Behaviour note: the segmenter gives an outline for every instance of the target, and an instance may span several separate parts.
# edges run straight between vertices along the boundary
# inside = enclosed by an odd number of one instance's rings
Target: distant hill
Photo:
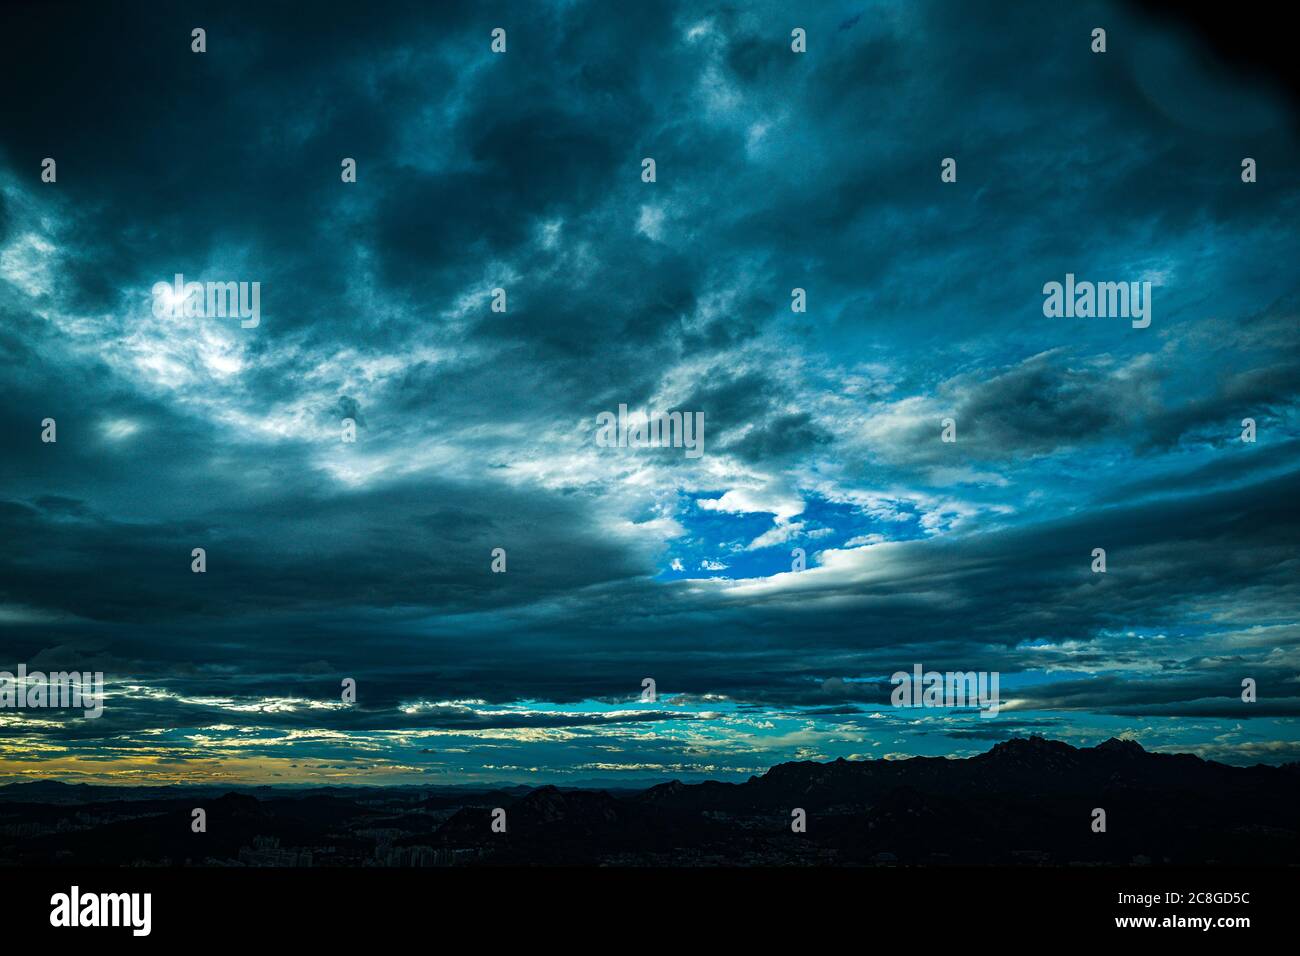
[[[1300,766],[1237,768],[1192,756],[1148,753],[1138,743],[1113,739],[1089,749],[1032,736],[999,744],[986,753],[966,759],[926,758],[880,761],[793,762],[779,765],[741,784],[668,782],[628,797],[585,802],[573,794],[547,794],[543,808],[536,805],[540,790],[507,806],[508,834],[490,834],[486,813],[462,811],[438,833],[446,843],[480,847],[492,861],[515,862],[554,858],[590,862],[631,854],[652,863],[715,862],[732,857],[748,863],[1086,864],[1105,863],[1300,863]],[[798,807],[807,812],[807,833],[791,833],[791,812]],[[1093,832],[1093,810],[1106,813],[1106,832]]]
[[[0,865],[96,864],[113,865],[281,865],[358,866],[537,864],[691,865],[1178,864],[1300,864],[1300,765],[1233,767],[1185,754],[1151,754],[1134,742],[1113,739],[1089,749],[1034,737],[1009,740],[976,757],[785,763],[740,783],[663,783],[638,791],[544,787],[342,787],[316,788],[112,787],[33,782],[0,787]],[[196,805],[207,810],[208,832],[192,833],[189,814]],[[791,832],[791,812],[806,812],[807,832]],[[490,828],[495,807],[506,811],[506,832]],[[1106,832],[1093,831],[1093,813],[1105,810]]]

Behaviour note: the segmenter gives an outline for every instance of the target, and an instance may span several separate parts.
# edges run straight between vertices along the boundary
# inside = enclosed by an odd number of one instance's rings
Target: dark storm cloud
[[[339,562],[322,561],[322,571],[273,569],[261,552],[254,566],[193,577],[183,565],[166,579],[185,583],[184,596],[159,594],[146,597],[159,612],[193,609],[212,619],[206,640],[189,623],[181,630],[209,643],[203,655],[236,668],[190,684],[193,692],[266,694],[321,684],[315,677],[294,675],[303,658],[290,650],[298,640],[310,640],[312,652],[365,681],[372,698],[393,702],[416,691],[432,699],[475,695],[500,702],[535,695],[561,701],[635,692],[641,672],[654,672],[665,690],[720,694],[754,702],[823,705],[830,699],[887,700],[886,684],[827,684],[825,679],[888,674],[918,662],[938,670],[1017,670],[1024,663],[1017,645],[1045,638],[1081,644],[1054,663],[1161,666],[1136,640],[1096,641],[1099,628],[1193,628],[1204,603],[1219,604],[1249,593],[1256,617],[1285,619],[1296,600],[1293,509],[1288,506],[1294,475],[1279,481],[1193,501],[1111,510],[1032,530],[899,544],[880,577],[868,583],[851,574],[740,607],[723,595],[692,595],[684,583],[665,596],[647,581],[586,582],[581,605],[566,597],[576,585],[560,568],[521,568],[534,609],[525,616],[479,617],[464,631],[438,624],[361,618],[345,610],[360,603],[390,601],[397,590],[417,604],[413,583],[390,560],[391,590],[378,583],[382,571],[359,566],[343,577],[331,571]],[[1032,689],[1025,696],[1051,707],[1129,708],[1139,700],[1153,705],[1239,694],[1240,674],[1273,676],[1275,698],[1289,691],[1276,685],[1277,669],[1247,647],[1240,666],[1213,680],[1174,673],[1169,681],[1103,680]],[[431,582],[425,602],[461,602],[484,611],[519,598],[470,571],[442,582],[416,567]],[[261,620],[254,612],[291,599],[298,605],[335,606],[346,618],[331,628]],[[1088,572],[1091,544],[1099,540],[1107,544],[1111,570],[1104,576]],[[112,608],[129,603],[121,585],[106,581],[100,600]],[[695,622],[709,620],[710,641],[702,648]],[[280,653],[262,643],[276,633],[285,645]],[[430,669],[419,664],[429,654],[447,662]],[[370,635],[359,653],[352,628]],[[250,616],[229,629],[216,620]],[[40,593],[25,595],[29,604],[46,606]],[[183,642],[174,649],[179,660],[191,657]]]
[[[1061,445],[1102,435],[1114,429],[1135,412],[1133,393],[1141,400],[1141,382],[1127,394],[1116,395],[1114,390],[1105,388],[1108,376],[1104,370],[1076,370],[1059,363],[1053,365],[1049,356],[1040,355],[992,379],[974,384],[957,409],[958,419],[972,423],[973,439],[1012,452],[1030,452],[1055,449]],[[1106,402],[1098,402],[1098,395],[1105,393]]]
[[[1300,716],[1300,689],[1295,685],[1293,671],[1242,658],[1225,663],[1211,673],[1219,676],[1217,681],[1208,676],[1156,681],[1130,678],[1102,677],[1084,681],[1067,681],[1043,686],[1021,694],[1023,709],[1048,710],[1091,710],[1120,715],[1189,717],[1210,716],[1231,719]],[[1242,676],[1250,677],[1265,688],[1259,700],[1247,706],[1241,706]]]
[[[1209,135],[1149,69],[1190,77],[1196,64],[1146,45],[1144,26],[1110,5],[1020,5],[1010,17],[947,2],[874,7],[416,3],[362,7],[21,7],[0,36],[11,79],[0,156],[0,624],[7,660],[102,668],[123,693],[100,724],[68,723],[41,734],[91,739],[224,724],[290,731],[543,730],[684,720],[721,698],[754,720],[785,710],[851,729],[889,701],[888,673],[911,667],[1059,672],[1048,680],[1002,690],[1023,708],[1123,716],[1296,716],[1292,626],[1297,603],[1294,431],[1300,363],[1295,321],[1295,138],[1261,91],[1263,126]],[[869,549],[794,535],[811,560],[799,577],[765,568],[734,580],[660,579],[672,542],[752,540],[723,522],[771,515],[771,497],[807,504],[809,489],[846,507],[883,497],[905,514]],[[621,403],[705,412],[707,457],[591,455],[593,416]],[[1144,336],[1121,324],[1045,321],[1040,288],[1070,271],[1098,279],[1156,275],[1156,321]],[[252,334],[204,323],[151,324],[149,288],[174,275],[262,281],[264,321]],[[683,704],[616,715],[499,709],[634,701],[646,674]],[[738,488],[759,505],[702,529],[686,501]],[[359,680],[356,709],[261,707],[279,699],[334,703],[343,676]],[[1099,17],[1112,26],[1113,53],[1094,58],[1085,41]],[[1231,706],[1242,675],[1260,679],[1258,710]],[[1031,717],[1007,727],[951,730],[953,740],[1054,724]],[[1235,440],[1244,416],[1261,423],[1257,447]],[[793,24],[809,29],[809,54],[788,53]],[[508,26],[510,53],[490,54],[489,30]],[[944,414],[958,419],[956,447],[936,441]],[[641,740],[637,754],[671,757],[674,742]],[[59,159],[58,185],[38,182],[42,157]],[[189,29],[207,27],[209,53],[189,53]],[[938,184],[942,157],[958,157],[958,183]],[[1260,182],[1242,184],[1237,163],[1258,157]],[[1092,548],[1108,549],[1108,574],[1088,571]],[[208,549],[208,573],[190,573],[192,547]],[[44,417],[58,419],[58,444],[39,443]],[[358,159],[358,182],[339,182],[342,157]],[[358,423],[356,446],[338,441],[342,417]],[[488,570],[496,546],[509,552],[507,575]],[[508,289],[508,312],[488,310],[495,286]],[[789,311],[794,287],[808,290],[809,312]],[[639,181],[645,156],[657,159],[657,183]]]
[[[805,454],[817,446],[830,443],[834,438],[814,422],[808,413],[801,412],[774,416],[758,425],[738,439],[723,446],[727,451],[747,460],[756,461],[770,461],[794,454]]]
[[[0,568],[12,596],[51,611],[97,620],[168,619],[181,614],[217,618],[273,608],[287,611],[334,606],[414,607],[451,612],[523,602],[639,573],[618,551],[583,527],[580,501],[544,502],[422,482],[418,487],[393,488],[364,497],[322,498],[300,493],[292,502],[214,513],[200,510],[178,522],[122,523],[98,515],[83,502],[48,496],[31,503],[9,502],[0,507],[0,521],[12,546],[0,560]],[[485,574],[494,544],[508,537],[514,556],[508,577]],[[98,587],[86,585],[98,567],[127,568],[127,573]],[[206,548],[208,571],[203,577],[191,572],[191,548]],[[461,510],[436,504],[441,500],[475,501],[474,507]],[[566,561],[545,561],[541,555],[561,547]],[[26,567],[25,554],[41,553],[39,569]],[[371,535],[385,541],[382,552],[364,543]]]

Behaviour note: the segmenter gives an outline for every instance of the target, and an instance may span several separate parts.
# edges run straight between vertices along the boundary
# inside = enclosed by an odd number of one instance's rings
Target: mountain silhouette
[[[543,788],[506,807],[511,826],[508,839],[493,839],[485,815],[460,817],[439,833],[445,841],[486,849],[489,859],[510,863],[549,858],[563,842],[566,856],[596,862],[625,854],[632,843],[648,862],[709,862],[732,854],[749,863],[1079,863],[1290,863],[1299,861],[1300,775],[1296,766],[1235,768],[1187,754],[1150,754],[1134,741],[1112,739],[1090,749],[1033,736],[1008,740],[975,757],[784,763],[741,784],[668,782],[631,796],[592,796]],[[793,833],[790,824],[795,808],[807,812],[807,832]],[[1105,831],[1093,830],[1096,810],[1105,812]]]
[[[1300,855],[1300,765],[1235,767],[1185,754],[1150,753],[1134,741],[1112,739],[1089,749],[1031,736],[1010,739],[975,757],[783,763],[741,783],[671,781],[640,790],[509,786],[470,788],[248,788],[223,793],[209,787],[80,787],[44,782],[0,786],[0,865],[50,864],[151,865],[300,865],[309,857],[315,866],[488,865],[897,865],[1298,864]],[[193,834],[189,814],[196,805],[207,809],[208,832]],[[491,829],[495,808],[505,810],[505,832]],[[791,829],[800,809],[807,826],[802,833]]]

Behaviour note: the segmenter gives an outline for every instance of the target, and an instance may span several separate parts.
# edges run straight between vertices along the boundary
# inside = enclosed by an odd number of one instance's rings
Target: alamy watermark
[[[1145,329],[1151,324],[1151,282],[1106,282],[1076,281],[1073,273],[1067,273],[1064,284],[1052,280],[1043,286],[1043,315],[1049,318],[1092,318],[1131,318],[1132,328]]]
[[[19,664],[17,675],[7,671],[0,671],[0,709],[82,708],[86,718],[99,718],[104,711],[103,672],[28,672],[26,664]]]
[[[665,447],[686,448],[685,457],[692,459],[700,458],[704,451],[704,412],[633,412],[629,414],[627,404],[619,404],[617,416],[609,411],[600,412],[596,418],[598,426],[596,444],[600,447],[634,448]]]
[[[51,898],[50,925],[57,928],[68,927],[126,927],[132,929],[132,935],[138,937],[151,935],[152,894],[147,892],[115,893],[82,892],[78,885],[72,885],[68,893],[56,893]]]
[[[911,673],[903,671],[895,672],[890,679],[891,684],[897,685],[891,695],[891,703],[897,707],[918,707],[957,708],[975,706],[979,708],[981,718],[996,717],[1000,708],[999,693],[1000,672],[949,672],[923,671],[922,665],[915,664]]]
[[[242,328],[256,328],[260,322],[260,282],[233,281],[221,282],[185,282],[183,274],[175,274],[173,283],[159,281],[152,286],[154,316],[160,318],[189,318],[238,317]]]

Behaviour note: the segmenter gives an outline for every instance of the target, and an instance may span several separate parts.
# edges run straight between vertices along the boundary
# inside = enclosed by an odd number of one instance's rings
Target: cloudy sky
[[[428,783],[739,778],[784,760],[970,753],[1027,732],[1086,746],[1116,735],[1238,764],[1300,759],[1300,508],[1297,126],[1294,107],[1263,78],[1224,71],[1193,37],[1110,4],[847,2],[346,4],[303,8],[159,5],[9,11],[0,42],[7,73],[0,171],[0,669],[104,671],[108,696],[101,719],[61,710],[0,710],[0,780],[48,777],[97,782]],[[890,707],[890,674],[914,667],[1000,673],[1001,712]],[[1151,320],[1043,317],[1043,285],[1066,277],[1151,283]],[[705,413],[705,452],[600,447],[596,418],[618,408]],[[151,288],[180,272],[189,280],[260,282],[261,320],[155,317]],[[207,29],[207,52],[191,53],[191,28]],[[1108,29],[1106,54],[1089,50],[1096,26]],[[507,53],[491,52],[492,28],[507,30]],[[792,28],[807,30],[807,53],[791,52]],[[1242,158],[1257,160],[1258,182],[1242,183]],[[940,181],[943,158],[957,159],[957,182]],[[491,311],[491,289],[507,289],[507,311]],[[807,312],[791,311],[791,289],[806,289]],[[206,549],[207,572],[191,573],[193,548]],[[343,158],[357,160],[357,182],[341,182]],[[491,572],[492,549],[506,549],[507,572]],[[1092,573],[1093,548],[1106,549],[1107,573]],[[1244,417],[1257,421],[1257,442],[1240,441]]]

